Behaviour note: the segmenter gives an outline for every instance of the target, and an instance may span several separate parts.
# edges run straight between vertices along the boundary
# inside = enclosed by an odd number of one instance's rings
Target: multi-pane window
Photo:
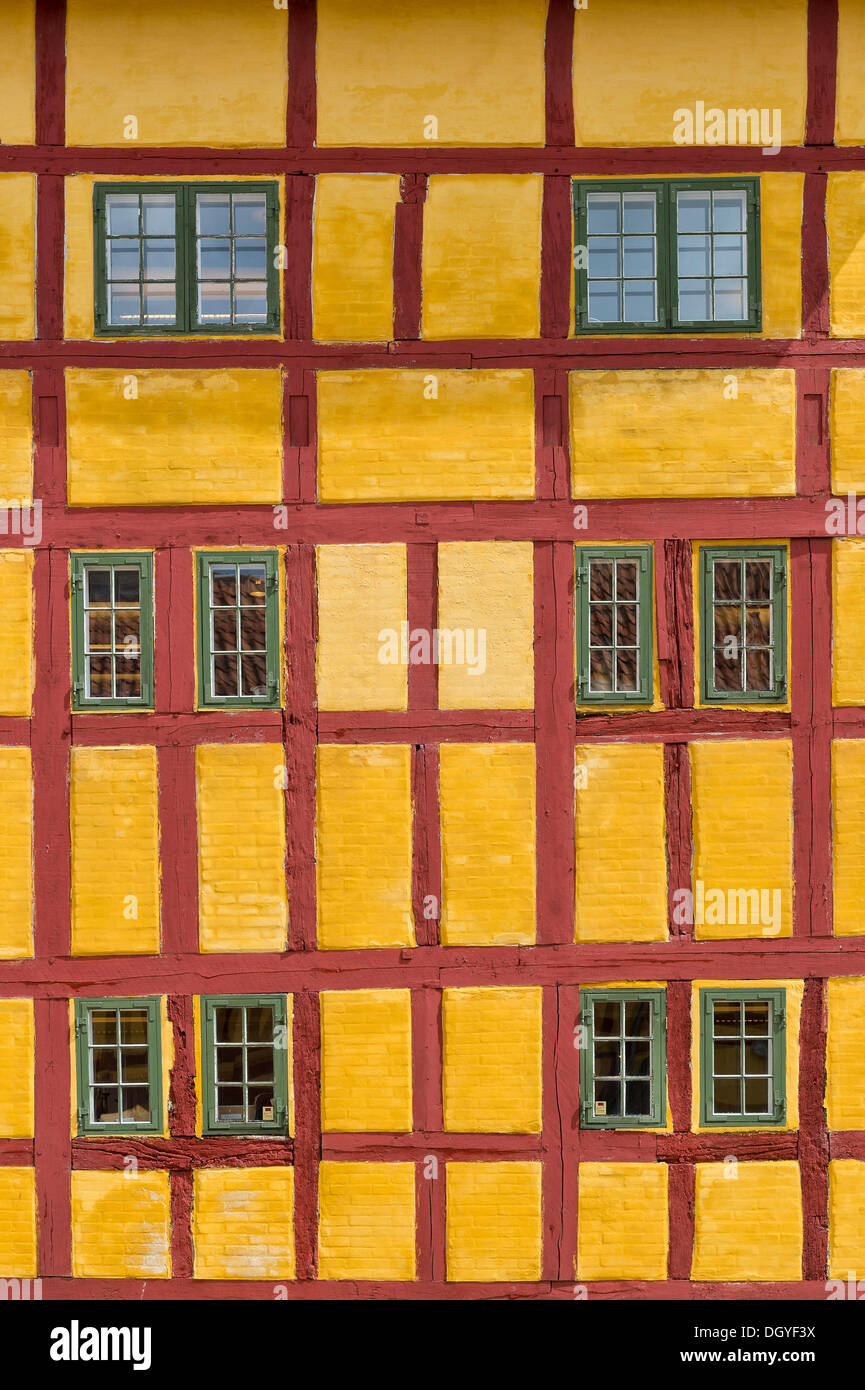
[[[279,602],[276,552],[233,551],[222,553],[198,553],[199,696],[201,704],[236,705],[262,704],[273,708],[280,704],[279,659]]]
[[[708,546],[701,548],[700,580],[701,636],[702,655],[701,668],[702,697],[705,702],[738,703],[757,701],[782,702],[786,697],[786,550],[784,546],[720,548]]]
[[[783,1124],[785,1116],[785,989],[716,990],[704,989],[701,993],[701,1120],[704,1125]]]
[[[73,639],[73,709],[100,708],[151,707],[153,699],[153,648],[152,555],[146,554],[96,552],[71,556],[71,587]]]
[[[288,1121],[288,1036],[286,997],[276,996],[222,996],[203,999],[203,1053],[205,1130],[212,1133],[249,1133],[286,1130]]]
[[[578,696],[580,703],[650,703],[652,699],[652,555],[650,546],[632,547],[579,547],[576,553]]]
[[[761,327],[759,216],[759,179],[743,179],[573,182],[577,331],[588,332],[703,330],[754,331]]]
[[[664,1125],[666,1039],[665,998],[662,990],[582,990],[580,994],[582,1123],[585,1127],[620,1128]]]
[[[276,267],[278,220],[277,186],[273,184],[97,184],[94,192],[96,331],[108,334],[275,332],[279,326],[278,272]]]
[[[151,999],[118,999],[76,1000],[75,1012],[78,1107],[78,1127],[80,1133],[119,1132],[159,1132],[163,1128],[159,1000]]]

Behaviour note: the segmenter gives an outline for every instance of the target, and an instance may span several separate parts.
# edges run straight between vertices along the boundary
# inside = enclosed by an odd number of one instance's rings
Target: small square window
[[[286,1132],[288,1125],[288,1027],[285,995],[227,996],[209,997],[202,1000],[203,1039],[202,1059],[205,1132],[209,1134]]]
[[[651,703],[653,698],[653,605],[652,552],[650,546],[630,547],[579,547],[576,552],[578,702],[589,704]]]
[[[80,711],[119,708],[151,708],[153,704],[153,643],[152,554],[97,552],[71,555],[71,591],[73,658],[73,710]]]
[[[700,552],[701,680],[701,699],[708,703],[783,703],[786,698],[787,679],[786,626],[786,547],[723,547],[703,546]]]
[[[701,1121],[702,1125],[743,1127],[784,1124],[786,1076],[785,989],[701,989]]]
[[[78,1106],[78,1133],[83,1134],[159,1133],[163,1127],[159,1000],[154,998],[134,999],[76,999],[75,1015]]]
[[[274,551],[231,551],[222,553],[200,552],[197,557],[199,693],[200,704],[208,706],[260,706],[272,708],[280,707],[278,554]]]
[[[582,1127],[618,1129],[659,1127],[664,1124],[666,1047],[665,995],[663,990],[587,990],[580,990],[581,1052],[580,1050]]]

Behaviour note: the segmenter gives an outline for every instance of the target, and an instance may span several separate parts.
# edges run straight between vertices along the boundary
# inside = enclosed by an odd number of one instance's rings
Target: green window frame
[[[156,998],[112,998],[81,998],[75,1001],[75,1025],[78,1133],[83,1135],[111,1134],[162,1133],[164,1126],[162,1087],[160,999]],[[125,1109],[143,1109],[145,1100],[149,1118],[124,1118]],[[105,1110],[111,1103],[117,1091],[115,1112]],[[97,1115],[106,1113],[114,1118],[98,1119]],[[141,1079],[142,1068],[146,1071],[146,1080]]]
[[[585,989],[580,991],[581,1050],[581,1123],[584,1128],[611,1129],[656,1128],[665,1124],[666,1078],[666,997],[663,989]]]
[[[221,335],[272,334],[280,330],[279,274],[277,264],[279,221],[279,195],[277,182],[232,181],[228,182],[187,182],[97,183],[94,187],[94,319],[96,336]]]
[[[288,1022],[286,997],[282,995],[219,995],[202,998],[204,1134],[237,1134],[286,1133],[288,1129]],[[242,1112],[236,1119],[219,1114],[223,1100],[228,1110],[238,1109]],[[252,1011],[268,1011],[273,1015],[269,1027],[266,1020],[252,1016]],[[249,1119],[250,1109],[263,1111],[261,1117]],[[250,1071],[258,1067],[259,1079],[250,1076]],[[268,1068],[267,1052],[271,1052],[271,1063]]]
[[[199,551],[196,559],[198,619],[198,679],[199,705],[209,707],[249,707],[280,708],[281,700],[279,661],[279,621],[278,552],[274,550],[248,551]],[[242,599],[259,598],[257,575],[243,574],[243,568],[262,570],[264,603],[244,603]],[[214,567],[226,571],[222,576],[214,574]],[[263,610],[263,624],[256,610]],[[234,568],[233,581],[227,572]],[[214,603],[214,598],[224,599],[223,603]],[[233,681],[235,694],[229,693]],[[228,616],[233,608],[234,620]]]
[[[575,330],[577,334],[758,332],[761,328],[760,179],[751,178],[573,181],[575,296]]]
[[[700,546],[699,572],[701,701],[712,704],[785,703],[787,692],[787,551],[785,546]]]
[[[153,555],[147,552],[96,552],[72,552],[70,575],[72,639],[72,707],[75,712],[153,707]],[[104,575],[101,571],[108,571],[107,594]],[[138,633],[137,649],[135,643],[136,625]],[[134,573],[135,583],[128,582]]]
[[[652,546],[597,546],[576,548],[577,699],[579,704],[651,704],[653,699],[653,565]]]
[[[786,990],[782,988],[708,988],[700,990],[701,1043],[701,1073],[700,1117],[703,1126],[736,1128],[784,1124],[786,1115]]]

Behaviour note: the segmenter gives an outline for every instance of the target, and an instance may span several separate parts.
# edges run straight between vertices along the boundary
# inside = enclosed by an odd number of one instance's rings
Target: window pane
[[[655,193],[624,193],[623,198],[623,229],[624,233],[641,234],[652,234],[655,230]]]
[[[140,323],[141,312],[140,299],[138,288],[127,288],[113,284],[109,287],[108,300],[108,313],[110,325],[121,326]]]
[[[138,281],[140,268],[140,244],[138,240],[115,239],[108,242],[107,249],[107,275],[110,280],[121,280]]]
[[[618,561],[616,565],[616,595],[619,600],[637,600],[637,565],[633,562]]]
[[[618,238],[590,237],[588,241],[588,269],[589,277],[593,279],[615,279],[621,274],[620,257],[620,248]]]
[[[594,1000],[593,1005],[593,1031],[596,1036],[616,1036],[620,1035],[621,1019],[621,1004],[615,1000]]]
[[[266,276],[266,242],[260,238],[236,238],[235,243],[235,274],[236,278],[263,280]]]
[[[198,305],[198,318],[201,323],[220,323],[227,324],[231,322],[231,293],[230,284],[226,283],[199,284]]]
[[[214,657],[214,695],[235,698],[238,694],[238,682],[237,657],[233,655],[222,655]]]
[[[238,646],[237,637],[237,613],[235,609],[215,609],[212,614],[212,647],[214,651],[236,651]]]
[[[102,1011],[93,1009],[90,1013],[90,1033],[93,1044],[115,1044],[117,1040],[116,1025],[116,1014],[114,1010]]]
[[[267,1006],[248,1008],[246,1012],[247,1022],[247,1037],[250,1042],[272,1042],[273,1038],[274,1018],[273,1007]]]
[[[713,269],[716,276],[744,276],[746,272],[746,262],[745,239],[741,236],[721,236],[714,237],[713,257],[714,261]]]
[[[93,1121],[99,1123],[107,1123],[118,1122],[119,1088],[115,1087],[97,1087],[92,1089],[92,1103],[91,1112]]]
[[[170,325],[174,324],[176,317],[176,305],[174,289],[160,286],[144,285],[144,315],[145,323],[155,325],[161,324]]]
[[[111,593],[111,571],[107,568],[102,569],[88,568],[86,572],[87,584],[87,603],[89,607],[110,605]]]
[[[746,640],[749,645],[760,646],[768,646],[771,641],[771,608],[762,606],[749,606],[746,610]]]
[[[711,271],[710,256],[711,240],[709,236],[687,236],[678,237],[678,271],[680,277],[704,277],[709,275]],[[688,288],[680,285],[680,293]]]
[[[145,1048],[124,1048],[121,1053],[122,1065],[122,1079],[124,1083],[130,1082],[145,1083],[149,1080],[148,1052]]]
[[[650,1057],[650,1044],[646,1041],[627,1041],[625,1045],[625,1075],[632,1077],[640,1077],[649,1076],[651,1072]]]
[[[745,1114],[770,1114],[770,1082],[768,1078],[764,1079],[749,1077],[745,1083]]]
[[[647,1116],[651,1114],[651,1083],[647,1080],[628,1080],[625,1085],[625,1114],[632,1117]]]
[[[728,637],[733,637],[740,643],[742,639],[741,620],[742,612],[739,606],[716,605],[714,607],[714,641],[719,644],[723,644]]]
[[[239,1122],[244,1122],[246,1118],[244,1099],[244,1091],[242,1086],[225,1087],[220,1085],[217,1089],[217,1120],[222,1123]]]
[[[262,236],[266,230],[266,195],[262,193],[237,193],[233,194],[234,229],[237,236],[252,235]]]
[[[746,195],[744,190],[738,191],[715,191],[713,195],[714,215],[714,230],[721,233],[744,232],[746,227]]]
[[[637,608],[635,604],[623,604],[619,603],[616,610],[617,622],[617,645],[626,646],[634,646],[637,641]]]
[[[97,611],[88,613],[88,651],[105,651],[111,649],[112,641],[112,633],[110,612]]]
[[[620,290],[618,284],[607,285],[596,282],[589,282],[588,313],[589,322],[599,323],[616,322],[621,321]]]
[[[139,199],[137,194],[119,194],[113,193],[106,196],[107,229],[110,236],[137,236],[139,231]]]
[[[141,698],[141,679],[139,663],[139,658],[129,658],[117,657],[116,662],[116,696],[123,698]]]
[[[267,317],[267,299],[266,284],[262,282],[250,282],[235,286],[235,322],[252,323],[265,322]]]
[[[769,650],[748,650],[746,654],[746,665],[747,689],[756,691],[771,690],[771,664]]]
[[[266,696],[268,692],[266,666],[266,657],[262,655],[244,655],[241,660],[241,694],[259,697]]]
[[[636,323],[645,323],[656,322],[657,318],[655,288],[654,283],[643,281],[624,281],[624,317],[627,322]]]
[[[747,282],[743,279],[715,280],[714,289],[714,317],[718,320],[742,320],[747,318]]]
[[[638,690],[637,665],[637,648],[619,649],[616,653],[616,687],[619,692],[632,692]]]
[[[94,699],[111,697],[113,693],[112,688],[112,665],[110,656],[88,657],[87,688],[87,695]]]
[[[590,566],[590,599],[595,600],[604,600],[611,599],[613,595],[612,585],[613,581],[613,565],[611,561],[595,561]]]
[[[149,1091],[147,1087],[123,1087],[123,1107],[122,1118],[127,1121],[141,1124],[150,1122],[151,1115],[149,1101]]]
[[[770,1051],[768,1039],[748,1039],[744,1046],[744,1058],[745,1064],[744,1068],[746,1075],[755,1075],[766,1076],[769,1071],[769,1057]]]
[[[596,1041],[594,1051],[594,1071],[597,1076],[618,1076],[621,1072],[621,1044],[617,1041]]]
[[[620,194],[590,193],[587,197],[587,234],[617,234],[621,231],[620,212]]]
[[[217,1042],[236,1042],[241,1040],[243,1036],[243,1010],[235,1007],[217,1007],[215,1011],[215,1034]]]
[[[716,1076],[737,1076],[741,1074],[742,1065],[741,1050],[741,1045],[739,1041],[733,1041],[715,1040],[713,1051],[713,1071]]]
[[[241,648],[246,651],[264,651],[266,647],[266,609],[243,609],[240,614],[241,626]]]
[[[274,1078],[273,1051],[272,1046],[256,1046],[248,1048],[247,1057],[248,1076],[251,1084],[272,1083]]]
[[[595,1100],[595,1113],[605,1114],[609,1116],[620,1116],[622,1112],[622,1083],[618,1080],[597,1080],[594,1088]],[[607,1108],[599,1110],[599,1105]]]
[[[770,1020],[771,1016],[770,1003],[765,1001],[746,1002],[744,1010],[744,1031],[747,1036],[768,1036],[770,1031]]]
[[[706,233],[711,230],[710,209],[711,192],[688,191],[677,193],[677,230],[681,233]]]
[[[91,1055],[91,1076],[94,1081],[102,1084],[107,1083],[117,1083],[119,1079],[118,1070],[117,1052],[116,1048],[93,1048]]]
[[[199,243],[199,276],[203,279],[212,279],[225,280],[230,277],[231,269],[231,258],[230,241],[226,239],[201,239]]]
[[[201,235],[229,235],[231,229],[230,220],[230,195],[226,193],[203,194],[199,193],[196,197],[197,213],[197,232]]]
[[[719,561],[714,562],[714,594],[716,599],[739,599],[741,595],[741,578],[742,566],[738,560],[726,561]]]
[[[264,565],[252,564],[241,564],[239,568],[240,578],[240,604],[245,605],[265,606],[266,602],[266,573]]]
[[[714,686],[717,691],[742,691],[742,665],[741,652],[728,656],[724,654],[723,650],[716,650],[714,654]]]
[[[239,1082],[243,1080],[243,1046],[223,1045],[216,1048],[216,1076],[218,1082]]]
[[[590,687],[593,692],[601,692],[613,690],[613,654],[611,650],[597,649],[590,649]]]
[[[608,646],[612,644],[612,622],[613,606],[605,604],[592,604],[590,608],[590,645],[595,646]]]
[[[143,230],[146,235],[174,236],[175,228],[175,194],[146,194],[142,196],[142,210]]]
[[[714,1036],[719,1037],[739,1036],[741,1031],[741,1005],[736,1001],[716,1001],[713,1006]]]
[[[711,319],[710,290],[710,282],[706,280],[679,280],[678,315],[682,321],[701,321]]]
[[[651,1032],[651,1007],[648,1001],[625,1001],[625,1035],[632,1038],[641,1037],[649,1037]]]
[[[125,1045],[146,1044],[148,1036],[148,1015],[146,1010],[142,1009],[120,1010],[120,1042]]]
[[[134,605],[139,603],[140,578],[138,569],[116,567],[113,571],[114,583],[114,595],[116,603],[126,605]]]
[[[212,605],[218,606],[235,604],[237,600],[236,589],[236,570],[233,564],[228,565],[214,564],[210,566]]]
[[[714,1114],[741,1114],[741,1081],[737,1078],[723,1078],[714,1080]]]

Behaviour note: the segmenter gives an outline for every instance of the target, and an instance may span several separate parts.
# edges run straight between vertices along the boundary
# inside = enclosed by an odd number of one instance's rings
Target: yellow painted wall
[[[35,1043],[33,1000],[26,998],[0,998],[0,1138],[32,1138],[34,1131],[34,1047]]]
[[[319,145],[415,146],[540,145],[544,143],[544,40],[547,0],[508,0],[492,7],[483,0],[435,0],[426,6],[405,6],[398,0],[378,0],[374,6],[359,6],[352,0],[320,0],[317,15],[317,141]],[[430,115],[437,119],[436,139],[429,139],[424,129]]]
[[[202,1045],[203,1030],[202,1011],[202,995],[193,995],[192,1000],[194,1024],[194,1045],[195,1133],[200,1138],[203,1134],[203,1088]],[[287,1030],[285,1042],[286,1057],[284,1063],[287,1075],[287,1085],[288,1135],[295,1135],[295,1109],[293,1055],[293,994],[278,996],[285,1000]],[[170,1078],[166,1075],[164,1085],[164,1095],[168,1094]],[[173,1029],[169,1035],[173,1055]],[[163,1034],[163,1052],[165,1049],[165,1038]]]
[[[857,145],[865,143],[865,14],[858,0],[839,0],[837,89],[836,98],[835,143],[842,145]]]
[[[441,708],[531,709],[534,704],[534,631],[533,546],[527,542],[446,542],[438,546],[438,629],[463,632],[473,661],[440,663],[438,674],[439,704]]]
[[[832,743],[832,807],[834,936],[852,936],[865,932],[865,905],[862,900],[862,866],[865,849],[865,739],[838,739]]]
[[[861,1044],[865,1023],[865,979],[861,978],[836,978],[828,980],[828,1026],[826,1052],[826,1110],[830,1130],[865,1130],[865,1056]]]
[[[576,751],[576,940],[633,941],[666,940],[667,934],[666,830],[663,744],[620,744],[579,746]]]
[[[695,1280],[720,1281],[799,1281],[802,1277],[802,1208],[799,1163],[782,1160],[762,1162],[739,1162],[734,1169],[723,1163],[700,1163],[696,1165],[695,1243],[691,1278]]]
[[[32,648],[33,630],[33,609],[32,580],[34,550],[29,547],[20,549],[0,549],[0,714],[30,716],[33,682]]]
[[[535,752],[533,744],[444,744],[440,748],[440,790],[443,876],[442,939],[444,945],[486,945],[529,944],[535,941]]]
[[[758,6],[747,0],[729,0],[722,8],[706,0],[683,6],[675,0],[654,0],[648,8],[642,0],[616,0],[615,5],[591,3],[575,12],[573,82],[577,145],[653,146],[674,144],[675,112],[682,107],[694,110],[697,98],[707,107],[781,109],[781,142],[786,145],[803,142],[806,92],[807,0],[763,0]]]
[[[697,980],[692,983],[691,1020],[692,1027],[691,1070],[693,1079],[701,1076],[700,1038],[701,1028],[700,991],[705,988],[743,989],[784,988],[786,992],[785,1061],[785,1082],[786,1104],[785,1123],[776,1126],[740,1124],[736,1126],[736,1131],[752,1129],[762,1132],[773,1130],[796,1131],[799,1124],[799,1089],[800,1025],[804,985],[802,980],[789,979],[769,980],[764,978],[755,980]],[[692,1089],[692,1129],[707,1133],[718,1132],[731,1133],[730,1126],[703,1126],[700,1121],[700,1085],[695,1083]]]
[[[537,1281],[541,1274],[542,1240],[542,1164],[530,1161],[501,1162],[449,1162],[446,1168],[446,1218],[447,1280],[452,1281],[498,1282],[503,1281]]]
[[[317,547],[318,641],[316,663],[318,706],[324,710],[405,710],[407,706],[407,666],[403,658],[402,626],[407,620],[406,573],[406,546],[399,544],[374,545],[326,545]],[[396,634],[395,649],[392,653],[388,634]],[[393,655],[398,659],[382,661],[381,657]]]
[[[761,254],[762,330],[758,336],[764,338],[801,337],[801,235],[804,175],[793,173],[768,173],[760,175],[761,209]]]
[[[0,802],[3,806],[3,833],[0,837],[0,899],[3,903],[3,913],[0,922],[0,959],[28,956],[33,954],[32,921],[33,869],[32,814],[33,795],[30,748],[25,747],[0,747]]]
[[[538,987],[476,987],[444,989],[442,1011],[444,1130],[471,1133],[539,1133],[542,1126],[542,990]]]
[[[159,898],[159,835],[156,749],[151,746],[103,748],[81,746],[71,748],[70,805],[72,872],[72,954],[81,955],[158,953],[160,939]]]
[[[197,0],[180,6],[169,0],[151,0],[146,7],[119,8],[109,0],[67,0],[67,64],[66,139],[70,145],[96,145],[279,146],[285,144],[287,85],[287,12],[270,4],[238,7],[230,0]],[[137,117],[137,140],[130,140],[123,124],[130,115]]]
[[[393,262],[395,206],[400,200],[399,175],[319,174],[316,180],[313,259],[313,335],[317,340],[351,342],[386,341],[393,337]]]
[[[663,1279],[667,1278],[668,1232],[668,1168],[665,1164],[611,1162],[607,1163],[581,1163],[579,1169],[579,1199],[577,1277],[584,1280]]]
[[[415,1279],[415,1168],[413,1163],[367,1162],[325,1162],[319,1166],[319,1208],[318,1275],[320,1279],[411,1280]]]
[[[528,498],[534,495],[535,475],[534,385],[531,371],[439,369],[434,371],[389,368],[376,370],[322,371],[318,372],[318,423],[319,495],[322,502],[485,499],[496,498]]]
[[[752,368],[676,370],[649,368],[611,371],[585,370],[570,373],[572,495],[579,498],[642,497],[703,497],[787,495],[795,494],[795,383],[793,370]]]
[[[31,340],[35,335],[35,228],[36,180],[34,175],[27,173],[5,173],[0,176],[0,282],[4,286],[0,309],[0,339]],[[6,83],[0,77],[0,86],[4,93],[4,108],[7,97]],[[0,74],[5,65],[0,59]],[[2,17],[0,17],[0,33],[2,33]],[[0,130],[4,118],[0,114]]]
[[[862,1277],[861,1272],[865,1264],[865,1163],[850,1159],[830,1161],[829,1166],[829,1275],[846,1281],[851,1274],[855,1282]],[[861,1299],[862,1295],[859,1291],[856,1296]]]
[[[196,750],[199,863],[199,935],[201,951],[278,951],[286,948],[288,912],[285,870],[286,849],[283,747],[275,744],[200,745]],[[247,814],[238,815],[239,808],[246,808]]]
[[[323,949],[413,945],[415,940],[411,906],[411,833],[410,748],[406,745],[374,745],[352,746],[324,745],[318,748],[317,821],[317,873],[318,945]]]
[[[540,273],[542,177],[536,174],[431,175],[424,215],[422,267],[422,337],[429,339],[536,337],[540,331]]]
[[[6,501],[29,501],[32,497],[32,448],[33,444],[31,376],[28,372],[0,370],[0,497]]]
[[[689,745],[691,772],[693,836],[694,842],[692,890],[695,896],[695,935],[699,940],[739,937],[783,938],[792,935],[792,743],[787,739],[696,742]],[[756,905],[737,899],[732,904],[738,918],[746,914],[749,920],[730,922],[730,890],[755,890],[780,891],[780,921],[753,921],[754,916],[774,918],[774,897]],[[724,922],[711,922],[708,895],[714,889],[724,891]],[[702,880],[706,893],[705,922],[697,923],[697,883]]]
[[[0,1166],[0,1267],[3,1278],[34,1278],[37,1273],[37,1247],[35,1169],[26,1167]]]
[[[865,540],[852,537],[841,540],[835,539],[832,546],[833,578],[832,620],[833,626],[832,658],[833,664],[833,705],[865,705],[865,631],[861,619],[861,598],[865,584]]]
[[[204,1279],[293,1279],[295,1274],[293,1215],[293,1169],[289,1167],[248,1167],[237,1169],[196,1169],[193,1175],[194,1185],[192,1225],[194,1249],[194,1277]]]
[[[323,991],[320,996],[321,1014],[322,1071],[321,1082],[323,1132],[410,1132],[412,1128],[412,1062],[411,991],[407,989]]]
[[[141,1170],[137,1172],[74,1170],[71,1175],[72,1225],[72,1272],[74,1277],[109,1278],[162,1278],[171,1277],[169,1172]]]
[[[850,337],[865,336],[865,308],[862,303],[865,290],[865,173],[858,171],[835,171],[828,174],[826,214],[829,258],[830,296],[830,332],[833,337]]]
[[[2,111],[0,115],[0,141],[1,145],[30,144],[35,141],[35,0],[7,0],[0,9],[0,90],[3,94]]]
[[[832,492],[843,494],[848,492],[865,493],[865,369],[844,369],[832,369],[830,395],[830,422],[832,481]]]
[[[68,494],[70,506],[166,504],[249,504],[281,500],[281,430],[282,384],[278,369],[148,369],[129,372],[113,369],[68,368],[66,373],[68,456]]]

